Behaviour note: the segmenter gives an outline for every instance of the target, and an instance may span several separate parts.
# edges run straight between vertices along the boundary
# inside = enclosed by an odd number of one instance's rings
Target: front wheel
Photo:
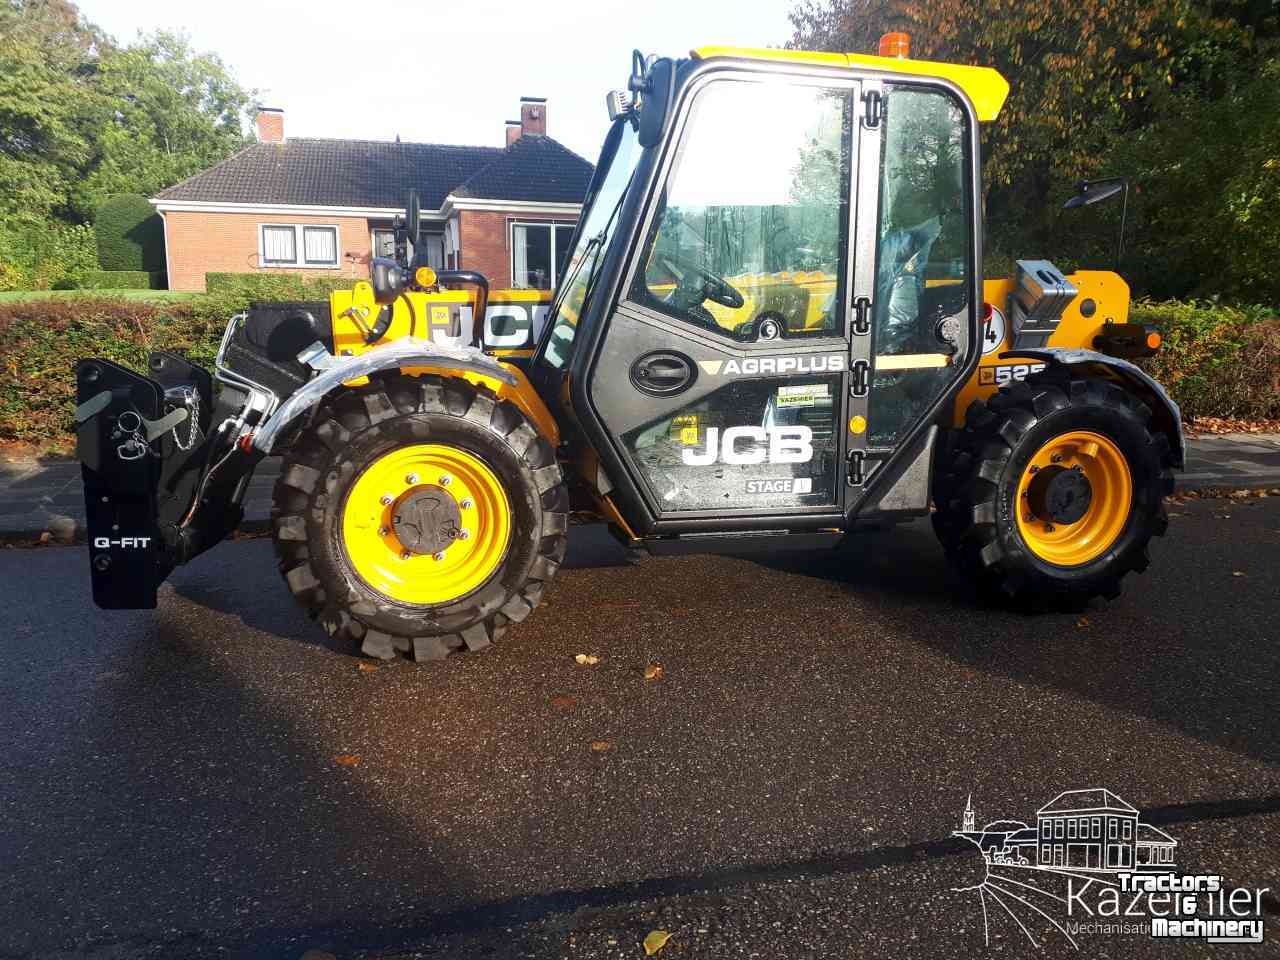
[[[553,449],[515,406],[459,378],[392,376],[328,399],[292,445],[276,487],[272,531],[281,569],[293,594],[333,639],[355,643],[364,654],[386,660],[401,652],[418,660],[438,659],[460,649],[478,650],[489,645],[509,623],[521,621],[537,606],[566,549],[568,496]]]
[[[1149,539],[1164,533],[1168,524],[1162,500],[1173,488],[1170,448],[1166,436],[1149,432],[1150,411],[1140,399],[1113,383],[1096,379],[1070,379],[1045,372],[1004,388],[988,401],[974,401],[935,487],[934,527],[951,561],[985,590],[1033,605],[1078,605],[1095,596],[1118,597],[1123,576],[1147,568]]]

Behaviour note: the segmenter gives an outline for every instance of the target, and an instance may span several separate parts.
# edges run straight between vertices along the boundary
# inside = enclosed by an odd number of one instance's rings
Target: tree
[[[98,133],[95,159],[76,195],[76,208],[87,215],[109,196],[126,193],[150,194],[215,164],[247,144],[242,125],[252,102],[252,94],[240,86],[215,54],[194,52],[185,37],[159,32],[103,59],[99,87],[112,104],[113,114]]]
[[[95,87],[99,57],[105,45],[99,34],[81,20],[72,5],[56,0],[0,0],[0,221],[34,223],[67,212],[70,187],[91,158],[94,132],[104,114],[104,104]]]
[[[1265,274],[1274,258],[1277,199],[1276,71],[1277,5],[1275,0],[1078,0],[1073,4],[1034,0],[803,0],[790,14],[795,30],[790,47],[872,52],[881,33],[899,29],[911,35],[912,57],[994,66],[1011,82],[1010,96],[998,119],[983,129],[988,249],[998,254],[1053,257],[1098,266],[1112,267],[1119,206],[1062,212],[1061,204],[1081,178],[1127,175],[1135,185],[1130,252],[1137,291],[1164,294],[1213,291],[1245,297],[1280,296]],[[1232,251],[1229,265],[1221,254],[1224,242]]]

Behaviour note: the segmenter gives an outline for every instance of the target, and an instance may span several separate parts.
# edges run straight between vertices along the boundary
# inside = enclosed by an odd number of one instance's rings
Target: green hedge
[[[89,225],[72,225],[33,222],[18,224],[0,224],[0,291],[25,290],[74,289],[81,285],[89,272],[99,268],[93,230]]]
[[[212,296],[229,296],[243,299],[246,303],[251,300],[289,300],[326,299],[335,290],[349,289],[356,283],[358,278],[346,277],[311,277],[277,273],[245,273],[211,272],[205,274],[206,290]]]
[[[146,271],[112,270],[97,270],[88,272],[81,285],[81,289],[94,290],[109,290],[113,289],[126,290],[153,289],[157,287],[158,274]]]
[[[1143,366],[1172,393],[1187,418],[1203,416],[1267,419],[1280,418],[1280,309],[1262,306],[1226,306],[1206,301],[1137,301],[1131,308],[1130,321],[1157,325],[1163,334],[1163,344],[1156,356],[1143,362]]]
[[[112,197],[103,202],[96,211],[94,225],[98,261],[102,269],[112,271],[141,271],[156,272],[165,270],[164,230],[162,220],[145,197],[137,194],[126,194]]]
[[[317,299],[352,282],[258,275],[242,279],[217,279],[211,284],[212,292],[189,301],[151,302],[113,298],[47,299],[0,303],[0,440],[69,444],[73,434],[73,368],[77,359],[94,354],[141,368],[150,349],[172,349],[203,365],[210,365],[229,316],[244,309],[251,299]],[[1165,344],[1157,356],[1143,363],[1168,388],[1188,416],[1280,418],[1280,311],[1263,307],[1227,307],[1211,303],[1137,302],[1132,307],[1131,320],[1160,326]]]

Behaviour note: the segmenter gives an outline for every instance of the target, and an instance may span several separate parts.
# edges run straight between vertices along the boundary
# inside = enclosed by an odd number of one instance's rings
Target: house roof
[[[1177,841],[1172,836],[1153,826],[1139,821],[1136,832],[1136,842],[1140,843],[1166,845],[1177,845]]]
[[[254,143],[216,165],[156,194],[156,200],[374,208],[401,208],[409,189],[417,188],[423,209],[438,210],[448,195],[466,184],[467,196],[486,199],[578,203],[585,195],[593,165],[549,137],[525,136],[505,148],[375,141],[297,138],[280,143]]]
[[[1090,810],[1108,810],[1137,813],[1136,809],[1107,789],[1093,789],[1063,791],[1053,800],[1039,809],[1038,813],[1060,813]]]
[[[1033,844],[1037,842],[1038,838],[1038,830],[1034,827],[1028,827],[1010,834],[1006,837],[1005,844]]]
[[[458,195],[474,198],[573,203],[579,203],[585,195],[594,166],[554,140],[544,136],[524,136],[516,140],[495,159],[474,173],[453,192]]]

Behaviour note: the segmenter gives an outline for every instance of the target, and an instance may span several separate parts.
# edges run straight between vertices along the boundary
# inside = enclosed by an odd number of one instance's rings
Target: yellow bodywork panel
[[[1045,344],[1050,347],[1095,349],[1093,341],[1107,322],[1126,323],[1128,318],[1130,295],[1128,284],[1118,275],[1108,271],[1080,271],[1067,277],[1079,293],[1065,310],[1055,331]],[[972,400],[989,398],[1002,384],[1023,379],[1041,366],[1029,359],[1001,359],[999,354],[1012,350],[1008,308],[1009,295],[1014,286],[1011,279],[989,279],[984,282],[984,299],[1000,313],[993,316],[989,333],[999,333],[999,337],[983,340],[984,353],[974,375],[957,396],[954,413],[955,426],[963,425],[965,413]],[[1082,305],[1091,300],[1095,309],[1089,317],[1083,316]]]
[[[692,56],[699,59],[728,58],[874,70],[946,79],[961,88],[972,102],[979,120],[986,123],[995,120],[1009,93],[1009,83],[993,68],[902,58],[879,57],[871,55],[712,46],[703,46],[692,51]]]
[[[466,320],[475,302],[471,291],[410,291],[392,305],[392,320],[380,344],[411,335],[428,340],[433,334],[456,337],[465,332]],[[518,381],[513,386],[495,378],[442,366],[404,367],[403,371],[410,375],[433,374],[458,377],[489,389],[501,399],[514,403],[555,448],[559,443],[559,431],[555,420],[520,368],[504,361],[504,357],[527,356],[530,350],[491,350],[506,371]],[[330,296],[334,349],[337,356],[355,356],[377,347],[365,344],[366,332],[376,323],[381,307],[375,302],[371,284],[359,280],[351,289],[334,291]],[[500,291],[490,295],[489,308],[508,302],[539,303],[548,301],[551,295],[545,291]],[[362,377],[348,382],[346,386],[358,386],[368,381]]]

